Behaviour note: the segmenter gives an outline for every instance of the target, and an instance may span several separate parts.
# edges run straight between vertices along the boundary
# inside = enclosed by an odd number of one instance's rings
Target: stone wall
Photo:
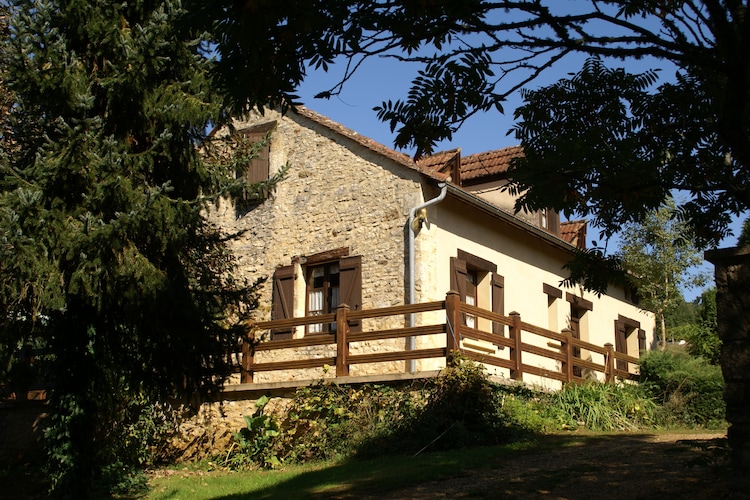
[[[405,228],[409,210],[423,201],[419,174],[310,119],[291,113],[283,117],[271,110],[263,116],[255,115],[236,125],[238,129],[275,120],[277,125],[271,134],[270,159],[272,174],[288,162],[288,177],[279,183],[273,197],[246,213],[238,213],[229,200],[222,200],[210,213],[208,218],[228,232],[242,234],[230,243],[239,260],[239,272],[250,280],[268,278],[261,288],[257,320],[270,320],[272,297],[272,276],[277,267],[291,264],[294,256],[305,256],[344,247],[348,247],[350,255],[362,255],[362,308],[367,309],[405,304]],[[310,372],[258,373],[255,382],[286,379],[307,379],[325,375],[320,369]],[[352,347],[352,352],[404,349],[404,340],[375,342]],[[365,365],[353,367],[352,375],[403,370],[403,362],[389,365]],[[364,329],[404,327],[404,317],[365,322]],[[295,316],[304,316],[304,293],[295,293]],[[258,353],[256,362],[277,361],[284,353]]]

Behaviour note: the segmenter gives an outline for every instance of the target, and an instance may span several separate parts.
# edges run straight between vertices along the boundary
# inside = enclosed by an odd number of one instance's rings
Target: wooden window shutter
[[[272,320],[292,318],[293,312],[294,276],[295,278],[294,265],[278,267],[274,273],[273,282],[273,296],[271,318]],[[292,338],[292,328],[272,330],[272,339]]]
[[[270,142],[268,140],[257,153],[257,156],[249,162],[247,170],[247,182],[251,184],[263,182],[269,179],[270,173],[270,164],[269,160],[270,156]],[[248,138],[251,142],[255,143],[263,141],[266,139],[266,134],[260,133],[253,133],[248,134]]]
[[[451,256],[450,263],[450,289],[459,293],[460,302],[466,302],[466,291],[468,276],[466,261]],[[461,321],[464,326],[467,319],[465,313],[461,313]]]
[[[494,273],[492,275],[492,311],[498,314],[504,315],[504,277]],[[493,321],[493,333],[500,335],[504,335],[504,325]]]
[[[638,346],[639,352],[645,351],[646,349],[646,337],[645,330],[639,328],[638,333]]]
[[[615,320],[615,351],[620,353],[627,354],[627,349],[626,326],[624,322],[620,320]],[[619,370],[627,370],[627,363],[618,359],[616,363],[616,368]]]
[[[468,273],[466,263],[464,260],[453,257],[450,258],[450,289],[458,292],[461,301],[465,302],[466,298],[466,285],[468,277]]]
[[[340,282],[340,304],[347,304],[351,311],[361,310],[362,306],[362,289],[361,266],[361,256],[348,256],[341,258],[339,262]],[[351,332],[360,332],[362,328],[361,321],[357,320],[349,323]]]
[[[561,233],[560,228],[560,219],[559,212],[549,209],[548,212],[548,232],[559,237]]]

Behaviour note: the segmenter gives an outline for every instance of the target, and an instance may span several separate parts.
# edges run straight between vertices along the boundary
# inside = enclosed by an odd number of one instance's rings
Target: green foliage
[[[632,430],[652,426],[656,409],[656,405],[638,385],[626,385],[604,384],[596,382],[587,382],[583,384],[568,384],[563,389],[552,394],[550,399],[551,404],[590,430],[603,431]]]
[[[452,57],[448,54],[437,56],[431,60],[412,82],[411,90],[407,101],[386,101],[374,108],[380,121],[389,123],[392,132],[397,129],[404,116],[419,115],[422,119],[418,121],[409,120],[398,129],[395,140],[395,146],[399,148],[417,148],[417,157],[425,153],[421,148],[420,137],[429,137],[434,141],[451,140],[457,124],[464,120],[468,114],[496,109],[502,111],[499,97],[492,92],[495,83],[489,79],[493,75],[491,58],[487,53],[463,54],[459,57]],[[453,106],[445,106],[446,99],[451,99]]]
[[[718,324],[716,302],[716,289],[712,288],[703,292],[699,299],[698,311],[699,319],[698,323],[691,329],[686,332],[685,338],[688,343],[687,348],[687,352],[693,356],[699,356],[705,359],[711,364],[718,365],[721,352],[722,342],[718,333]]]
[[[57,409],[47,417],[44,439],[50,460],[47,465],[48,473],[54,491],[70,491],[69,481],[85,472],[74,470],[81,463],[93,463],[98,464],[85,471],[86,489],[79,493],[84,496],[89,494],[88,489],[102,493],[111,492],[125,493],[132,487],[139,489],[145,486],[143,469],[169,461],[173,455],[170,443],[172,437],[176,436],[181,418],[181,411],[165,404],[153,402],[142,392],[124,387],[114,387],[108,401],[101,397],[94,401],[82,400],[71,394],[59,398]],[[103,446],[85,441],[91,432],[89,426],[96,426],[96,436],[107,445]],[[91,457],[81,458],[79,453],[90,453]]]
[[[705,359],[692,357],[685,354],[650,351],[640,358],[640,383],[646,390],[664,409],[662,420],[664,424],[712,427],[723,426],[726,411],[723,396],[724,379],[719,367],[708,363]]]
[[[256,412],[251,416],[245,416],[246,427],[234,435],[239,450],[230,451],[231,465],[235,467],[245,465],[249,463],[256,463],[267,467],[271,467],[281,464],[275,455],[269,454],[271,441],[279,434],[279,425],[274,417],[263,413],[264,408],[270,399],[266,395],[256,401]]]
[[[697,321],[698,315],[697,309],[697,304],[693,302],[688,302],[681,296],[676,302],[674,307],[666,312],[665,313],[665,321],[668,331],[673,328],[676,327],[693,324]]]
[[[496,417],[497,411],[495,392],[487,377],[484,366],[459,357],[454,357],[451,364],[443,370],[429,390],[428,403],[422,412],[411,424],[407,434],[416,436],[418,441],[441,437],[431,445],[431,449],[448,449],[458,447],[501,442],[504,426]]]
[[[689,287],[702,285],[705,279],[702,274],[689,271],[702,263],[702,258],[699,251],[691,241],[689,230],[685,223],[676,219],[675,204],[671,198],[656,211],[646,214],[643,222],[627,224],[624,228],[621,235],[623,242],[619,253],[623,266],[628,272],[628,282],[636,289],[642,308],[655,312],[658,330],[664,350],[667,338],[666,316],[683,302],[680,289],[685,286]]]
[[[294,463],[315,460],[326,460],[342,456],[350,456],[358,450],[367,447],[367,442],[389,434],[405,420],[409,419],[425,405],[424,396],[407,389],[401,390],[379,385],[364,385],[358,388],[320,382],[312,386],[299,388],[289,406],[282,415],[263,414],[267,399],[259,399],[259,409],[253,417],[246,418],[247,427],[235,436],[236,445],[222,463],[230,467],[246,467],[251,466],[276,467],[284,463]]]
[[[742,226],[741,234],[739,236],[737,246],[743,246],[750,245],[750,218],[746,219]]]
[[[692,190],[693,197],[676,207],[677,216],[690,231],[690,238],[701,247],[707,243],[716,243],[728,233],[729,214],[738,213],[747,208],[747,201],[724,191],[721,181],[704,181],[719,170],[731,177],[744,168],[739,159],[732,156],[728,144],[717,138],[716,131],[702,125],[719,113],[715,79],[709,75],[692,73],[690,69],[677,75],[677,83],[665,83],[653,92],[648,87],[655,82],[655,73],[630,74],[621,69],[609,69],[599,59],[589,59],[580,72],[551,86],[524,93],[525,103],[515,113],[520,122],[513,130],[522,142],[527,157],[517,160],[513,169],[514,191],[521,194],[516,208],[534,209],[547,206],[570,214],[595,216],[593,222],[609,237],[630,222],[640,223],[670,198],[673,189]]]
[[[501,385],[495,388],[498,394],[498,416],[503,422],[511,439],[521,439],[528,435],[541,434],[563,430],[575,430],[578,426],[578,422],[560,406],[551,404],[551,394],[539,392],[522,385]]]
[[[356,387],[322,383],[299,389],[290,405],[281,413],[266,415],[263,410],[268,402],[267,398],[260,399],[257,413],[246,419],[248,426],[235,436],[237,444],[221,464],[230,467],[276,467],[283,464],[348,457],[363,457],[399,454],[413,455],[425,452],[524,440],[536,434],[576,429],[582,426],[593,431],[614,431],[647,429],[665,425],[722,425],[720,411],[708,419],[705,413],[711,404],[722,404],[720,391],[717,403],[715,381],[705,377],[714,375],[713,371],[697,374],[688,384],[684,380],[685,365],[673,364],[660,366],[659,383],[667,379],[671,396],[665,397],[650,377],[643,384],[605,384],[593,382],[566,385],[559,391],[545,392],[521,385],[498,385],[489,381],[481,365],[457,358],[455,363],[423,387],[408,386],[403,388],[367,385]],[[653,373],[651,358],[647,358],[643,373]]]
[[[221,100],[212,87],[209,74],[214,63],[200,51],[206,34],[185,28],[182,2],[53,1],[19,2],[12,8],[10,53],[5,65],[14,100],[8,120],[12,141],[1,141],[0,168],[0,349],[1,371],[14,369],[5,362],[19,346],[34,345],[47,352],[49,412],[45,442],[49,451],[49,471],[56,494],[84,497],[93,482],[147,463],[148,433],[135,415],[170,397],[213,395],[232,368],[227,353],[235,350],[244,329],[242,323],[255,303],[253,286],[234,276],[235,260],[226,247],[226,238],[202,218],[208,201],[235,180],[233,173],[200,154],[208,126],[222,119]]]

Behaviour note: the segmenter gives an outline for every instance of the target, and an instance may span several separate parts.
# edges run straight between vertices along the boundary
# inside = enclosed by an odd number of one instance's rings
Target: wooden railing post
[[[614,350],[612,343],[606,343],[604,346],[607,352],[605,356],[605,383],[614,382],[616,379],[614,369],[615,369]]]
[[[521,367],[521,320],[520,313],[514,311],[509,314],[514,324],[510,327],[509,338],[514,341],[514,345],[510,349],[510,358],[515,368],[510,370],[510,378],[516,380],[522,380],[523,375]]]
[[[242,348],[241,375],[241,383],[252,383],[254,373],[253,369],[254,359],[254,348],[249,338],[246,338],[243,343]],[[247,336],[253,335],[251,331]]]
[[[349,334],[348,313],[350,309],[346,303],[338,306],[336,314],[336,340],[337,344],[336,365],[336,377],[349,376],[349,365],[348,363],[349,351],[348,332]]]
[[[446,367],[450,364],[454,354],[460,352],[460,339],[459,335],[460,317],[460,294],[456,291],[450,290],[446,295],[445,310],[446,308]]]
[[[561,332],[566,338],[564,347],[566,359],[562,367],[562,371],[565,376],[565,381],[570,383],[573,379],[574,369],[573,343],[572,345],[573,334],[573,330],[569,328],[564,328]]]

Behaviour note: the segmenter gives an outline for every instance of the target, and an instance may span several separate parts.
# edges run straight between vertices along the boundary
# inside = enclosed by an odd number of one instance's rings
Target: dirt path
[[[389,494],[388,498],[401,499],[447,498],[505,498],[588,499],[615,498],[619,500],[659,498],[702,499],[716,500],[727,497],[729,492],[726,462],[725,434],[626,434],[590,437],[580,436],[556,436],[541,448],[515,453],[498,467],[494,465],[490,470],[463,471],[459,476],[443,478]]]

